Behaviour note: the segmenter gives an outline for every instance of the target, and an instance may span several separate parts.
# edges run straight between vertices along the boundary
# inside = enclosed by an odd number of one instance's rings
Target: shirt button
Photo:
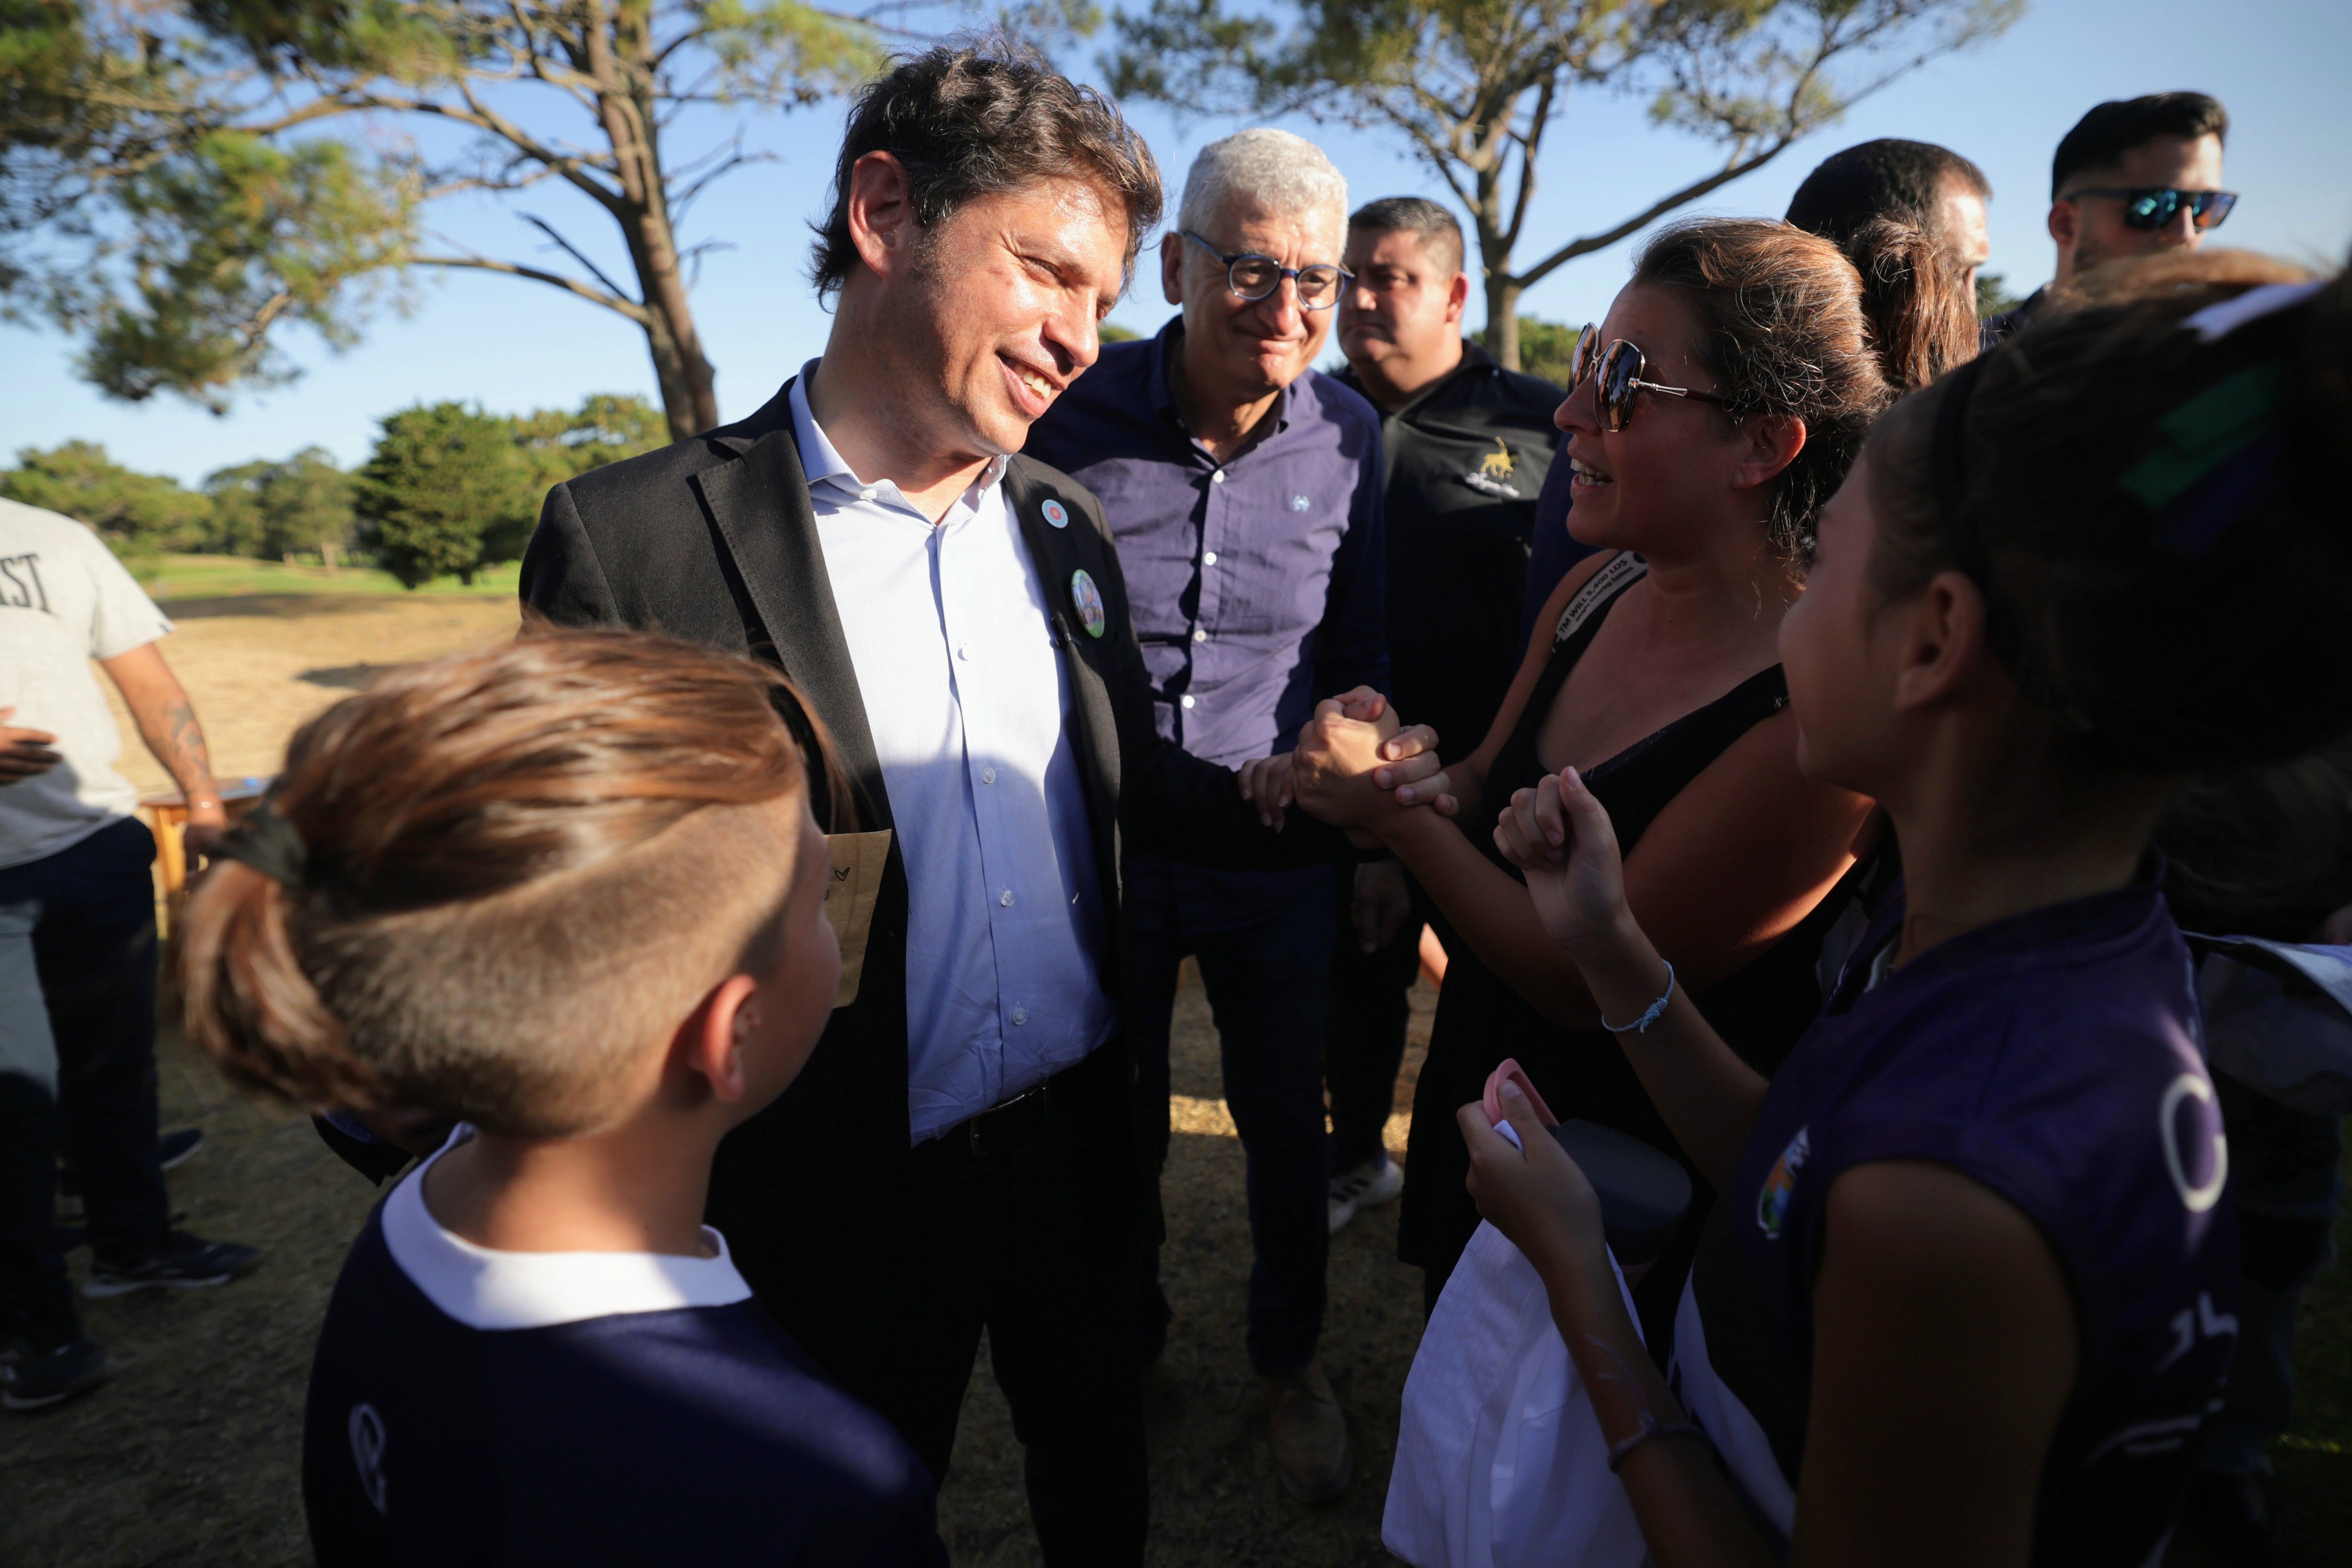
[[[1012,1022],[1016,1026],[1025,1026],[1027,1016],[1025,1008],[1015,1007],[1012,1014]]]
[[[1209,635],[1204,628],[1196,627],[1192,635],[1192,640],[1196,643],[1205,643],[1209,638]]]
[[[1196,706],[1196,699],[1192,695],[1187,694],[1180,697],[1180,706],[1188,711]]]
[[[1202,556],[1203,565],[1213,566],[1217,563],[1218,558],[1217,553],[1213,551],[1205,551]]]
[[[877,487],[863,487],[859,492],[860,500],[870,501],[875,500],[878,492]]]
[[[1014,894],[1009,888],[1001,892],[999,900],[1000,906],[1009,908],[1014,903]]]
[[[968,645],[960,645],[956,650],[957,658],[961,660],[969,662],[971,656]]]
[[[983,768],[982,776],[983,784],[993,784],[997,779],[997,770],[992,766]]]
[[[1223,469],[1218,469],[1213,473],[1212,483],[1223,484],[1226,479],[1226,472]]]

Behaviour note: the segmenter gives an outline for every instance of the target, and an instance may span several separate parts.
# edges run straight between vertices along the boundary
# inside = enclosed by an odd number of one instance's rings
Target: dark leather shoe
[[[1299,1373],[1264,1378],[1271,1404],[1270,1426],[1276,1472],[1286,1491],[1309,1504],[1327,1502],[1341,1494],[1352,1479],[1352,1454],[1345,1418],[1319,1363],[1311,1363]]]

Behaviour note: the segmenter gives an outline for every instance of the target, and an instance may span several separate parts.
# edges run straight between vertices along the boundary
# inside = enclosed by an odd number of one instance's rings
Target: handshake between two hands
[[[1238,773],[1240,794],[1257,806],[1262,823],[1279,829],[1291,805],[1347,831],[1360,847],[1379,847],[1406,814],[1423,805],[1450,819],[1461,806],[1437,755],[1438,735],[1427,725],[1404,726],[1381,693],[1363,686],[1319,703],[1293,750],[1244,763]],[[1607,812],[1573,767],[1517,792],[1498,815],[1494,838],[1498,850],[1522,871],[1538,919],[1553,940],[1571,949],[1620,931],[1628,921],[1620,852]]]
[[[1379,825],[1388,815],[1426,805],[1451,817],[1458,808],[1437,755],[1438,736],[1428,725],[1403,726],[1384,695],[1364,686],[1319,702],[1294,750],[1244,763],[1238,772],[1239,792],[1258,807],[1260,821],[1279,830],[1291,805],[1343,829],[1362,848],[1380,845]]]

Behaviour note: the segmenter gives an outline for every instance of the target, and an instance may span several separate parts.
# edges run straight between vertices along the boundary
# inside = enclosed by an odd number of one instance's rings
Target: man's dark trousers
[[[841,1234],[782,1255],[770,1249],[740,1260],[756,1294],[786,1306],[797,1340],[821,1362],[848,1369],[844,1386],[898,1428],[938,1480],[944,1479],[982,1331],[1024,1453],[1026,1492],[1045,1563],[1121,1568],[1142,1563],[1150,1500],[1130,1291],[1140,1236],[1129,1054],[1116,1039],[1013,1106],[958,1126],[912,1150],[906,1173],[883,1194],[859,1194],[804,1219]]]
[[[58,1134],[82,1175],[91,1243],[101,1253],[134,1252],[164,1239],[169,1210],[156,1148],[157,1110],[154,1037],[157,942],[151,874],[155,843],[143,822],[124,817],[55,854],[0,871],[0,921],[30,926],[38,982],[56,1049],[55,1091],[24,1070],[0,1070],[0,1300],[42,1342],[73,1336],[78,1327],[52,1224]]]
[[[1436,910],[1416,881],[1406,879],[1411,903],[1404,925],[1391,941],[1369,954],[1362,951],[1351,920],[1352,878],[1341,876],[1336,892],[1336,939],[1328,985],[1324,1069],[1330,1100],[1330,1163],[1334,1175],[1351,1170],[1383,1152],[1385,1125],[1393,1112],[1395,1087],[1403,1055],[1410,1014],[1409,994],[1420,972],[1420,935],[1424,925],[1436,923]]]
[[[1245,1153],[1247,1208],[1255,1252],[1248,1289],[1246,1346],[1255,1368],[1268,1375],[1297,1372],[1314,1359],[1326,1300],[1328,1163],[1320,1056],[1332,931],[1329,869],[1282,872],[1213,872],[1139,856],[1131,864],[1128,889],[1136,957],[1130,989],[1146,1168],[1156,1174],[1164,1167],[1170,1143],[1170,1026],[1181,961],[1195,955],[1221,1039],[1223,1090]],[[1159,1282],[1158,1248],[1146,1248],[1140,1281],[1139,1331],[1146,1360],[1163,1347],[1171,1313]]]

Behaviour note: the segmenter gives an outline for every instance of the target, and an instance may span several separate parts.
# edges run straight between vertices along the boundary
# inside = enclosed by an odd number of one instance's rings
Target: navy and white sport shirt
[[[1827,1009],[1776,1073],[1736,1176],[1710,1217],[1676,1321],[1675,1387],[1763,1518],[1787,1535],[1793,1528],[1814,1356],[1812,1291],[1824,1248],[1826,1197],[1841,1173],[1862,1163],[1902,1160],[1944,1163],[1998,1193],[2040,1227],[2066,1274],[2081,1338],[2076,1381],[2043,1463],[2032,1561],[2125,1568],[2158,1562],[2197,1463],[2236,1345],[2237,1231],[2220,1108],[2203,1060],[2189,957],[2155,879],[2000,921],[1939,944],[1888,973],[1883,963],[1902,910],[1884,913],[1849,963]]]
[[[929,1473],[889,1425],[830,1383],[756,1303],[713,1231],[714,1258],[605,1253],[527,1254],[480,1249],[440,1228],[420,1195],[425,1164],[378,1205],[349,1255],[331,1300],[313,1366],[305,1425],[303,1494],[320,1564],[498,1564],[897,1565],[944,1565]]]

